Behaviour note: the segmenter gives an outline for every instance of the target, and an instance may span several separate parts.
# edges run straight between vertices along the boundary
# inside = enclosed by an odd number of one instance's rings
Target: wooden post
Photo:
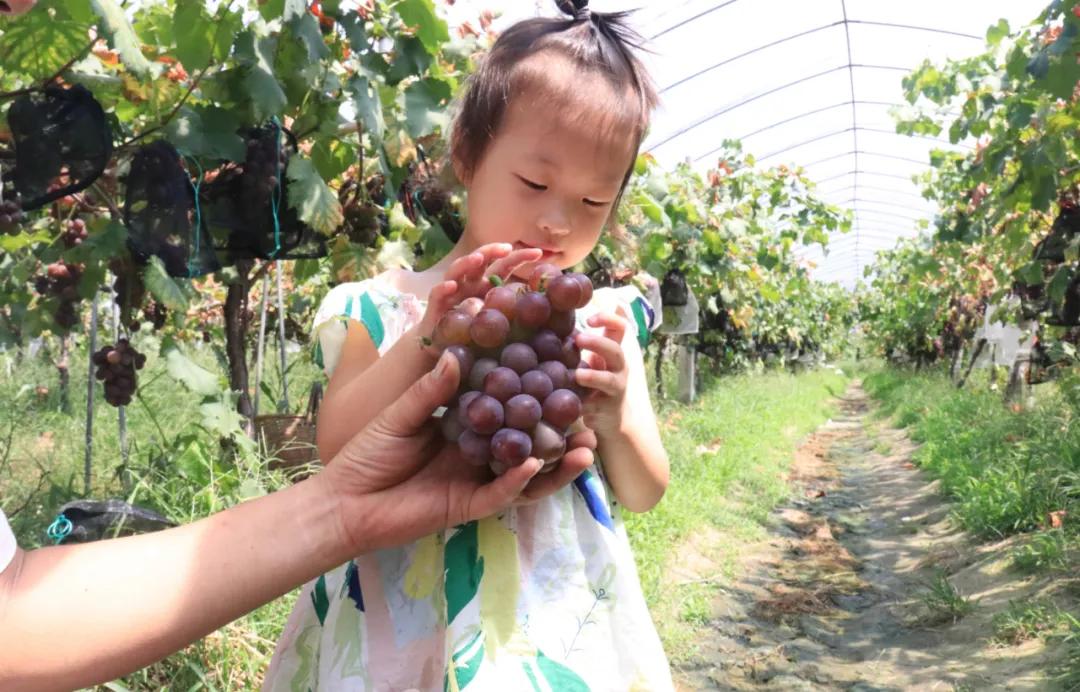
[[[683,343],[679,343],[677,350],[678,384],[678,401],[687,404],[692,403],[696,398],[696,350]]]
[[[285,328],[285,312],[282,285],[282,264],[276,260],[275,269],[277,296],[277,312],[281,386],[282,390],[282,400],[278,402],[278,413],[288,413],[290,409],[288,396],[287,377],[286,333]]]
[[[92,360],[93,354],[97,351],[98,307],[96,292],[91,300],[91,312],[89,338],[87,384],[87,399],[85,429],[84,467],[84,495],[88,497],[91,491],[92,471],[94,402],[95,388],[95,367]]]

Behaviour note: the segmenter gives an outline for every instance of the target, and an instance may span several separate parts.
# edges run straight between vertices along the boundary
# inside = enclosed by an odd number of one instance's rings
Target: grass
[[[964,597],[959,591],[949,580],[947,574],[940,572],[927,585],[925,590],[921,596],[921,600],[929,612],[924,624],[933,625],[949,623],[954,624],[975,610],[977,603],[971,599]]]
[[[994,629],[994,641],[1001,644],[1014,646],[1035,638],[1046,638],[1067,633],[1071,627],[1072,617],[1051,601],[1043,599],[1028,603],[1010,602],[1008,609],[995,615],[992,622]]]
[[[784,477],[800,439],[826,420],[834,410],[829,400],[844,391],[848,377],[828,369],[793,375],[779,372],[729,377],[709,382],[698,402],[691,406],[668,404],[662,410],[662,431],[672,467],[670,485],[661,503],[648,514],[624,513],[643,588],[671,660],[678,662],[694,654],[695,628],[708,622],[711,597],[719,586],[714,581],[674,583],[668,571],[679,547],[701,534],[706,527],[723,536],[718,555],[708,556],[726,567],[729,577],[740,547],[763,537],[769,512],[789,492]]]
[[[1012,557],[1014,566],[1023,571],[1030,572],[1061,570],[1066,570],[1069,566],[1069,553],[1068,538],[1062,529],[1051,529],[1034,534],[1030,541],[1014,550]]]

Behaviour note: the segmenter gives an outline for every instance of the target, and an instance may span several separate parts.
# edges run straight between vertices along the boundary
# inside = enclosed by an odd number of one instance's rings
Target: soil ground
[[[675,670],[679,690],[853,690],[1054,690],[1048,674],[1065,653],[1037,638],[1013,645],[993,642],[993,615],[1008,609],[1010,601],[1028,602],[1071,587],[1060,580],[1020,575],[1009,565],[1014,539],[991,543],[976,541],[957,528],[949,517],[950,509],[932,481],[910,462],[913,445],[903,432],[869,421],[870,401],[857,383],[841,398],[841,416],[825,424],[800,447],[791,470],[792,499],[773,512],[769,539],[743,550],[735,581],[722,585],[694,656]],[[724,537],[706,532],[682,553],[672,568],[683,579],[716,580],[721,570],[709,561],[709,546]],[[958,619],[926,602],[929,585],[944,578],[974,605],[971,612]]]

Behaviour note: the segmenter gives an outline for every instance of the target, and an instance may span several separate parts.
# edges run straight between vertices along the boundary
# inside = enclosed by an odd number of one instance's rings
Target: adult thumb
[[[450,353],[444,352],[433,370],[422,377],[383,412],[378,419],[386,431],[398,435],[407,436],[419,431],[430,418],[436,409],[446,404],[457,390],[461,374],[458,360]]]

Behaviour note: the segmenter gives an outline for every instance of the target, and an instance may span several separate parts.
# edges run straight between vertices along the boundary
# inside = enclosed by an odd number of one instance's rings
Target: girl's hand
[[[585,425],[602,437],[617,432],[621,426],[628,380],[628,369],[622,345],[628,326],[627,320],[612,312],[594,314],[587,322],[590,327],[603,328],[603,333],[583,332],[577,335],[576,344],[582,351],[582,357],[589,367],[576,369],[576,383],[591,390],[583,399],[583,411]]]
[[[534,248],[515,250],[507,243],[496,243],[483,246],[471,253],[454,261],[445,273],[443,281],[434,287],[429,295],[427,310],[419,326],[421,336],[430,337],[440,318],[451,309],[467,298],[483,298],[492,287],[490,276],[498,276],[505,281],[522,265],[538,261],[542,256],[542,251]]]

